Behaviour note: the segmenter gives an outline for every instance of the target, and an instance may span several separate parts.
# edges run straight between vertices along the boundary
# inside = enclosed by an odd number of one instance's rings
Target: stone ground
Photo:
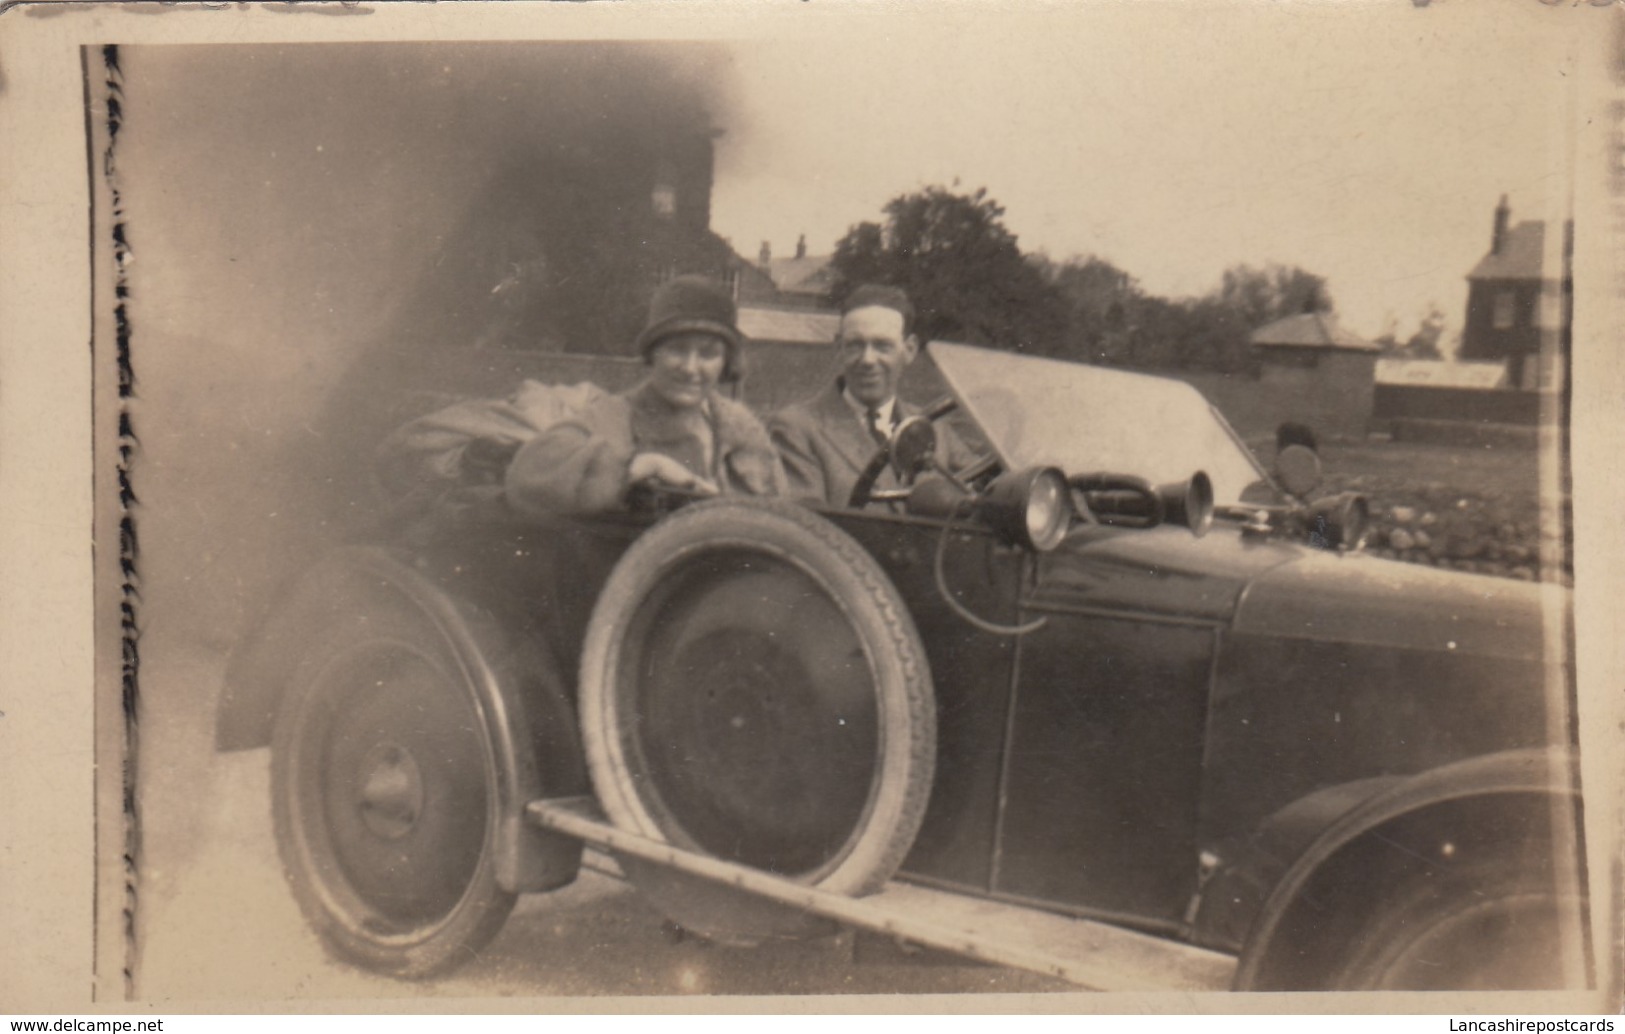
[[[1564,558],[1560,537],[1554,533],[1562,511],[1556,504],[1541,512],[1539,453],[1528,444],[1458,445],[1376,440],[1358,444],[1329,444],[1321,448],[1328,490],[1362,492],[1371,504],[1373,522],[1366,549],[1371,553],[1404,561],[1497,576],[1536,580],[1548,575],[1563,580],[1572,574],[1572,562]]]

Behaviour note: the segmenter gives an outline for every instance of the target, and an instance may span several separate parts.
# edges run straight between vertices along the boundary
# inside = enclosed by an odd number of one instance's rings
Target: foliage
[[[1432,302],[1421,319],[1416,331],[1403,341],[1398,340],[1397,323],[1391,316],[1383,334],[1375,340],[1385,356],[1406,359],[1443,360],[1442,346],[1446,324],[1446,317],[1436,302]]]
[[[1044,255],[1022,256],[1015,236],[1002,224],[1005,210],[982,189],[962,195],[940,186],[893,198],[884,208],[885,221],[855,224],[836,246],[830,302],[837,303],[857,283],[889,283],[907,289],[918,311],[919,337],[958,340],[1106,365],[1155,369],[1198,369],[1234,372],[1253,370],[1257,361],[1250,343],[1251,332],[1273,321],[1301,313],[1334,309],[1325,278],[1298,267],[1271,263],[1256,267],[1242,263],[1225,270],[1216,289],[1201,297],[1172,300],[1146,292],[1135,277],[1097,254],[1056,261]]]
[[[899,196],[884,206],[885,224],[866,222],[853,226],[837,245],[832,264],[835,273],[829,299],[835,303],[858,284],[874,281],[905,288],[918,312],[916,331],[921,340],[940,338],[1040,354],[1053,354],[1065,339],[1066,319],[1060,294],[1022,255],[1015,236],[1003,224],[1004,209],[982,189],[960,195],[940,186]]]
[[[1259,269],[1241,264],[1225,271],[1218,289],[1195,299],[1170,300],[1144,292],[1136,279],[1104,258],[1090,255],[1057,262],[1039,257],[1033,263],[1065,299],[1068,321],[1062,355],[1085,361],[1138,368],[1204,369],[1231,372],[1250,370],[1256,361],[1249,342],[1252,331],[1281,317],[1330,308],[1330,298],[1323,278],[1296,267],[1269,265]]]
[[[1440,344],[1446,321],[1444,314],[1435,303],[1430,305],[1429,311],[1422,319],[1417,331],[1406,342],[1405,349],[1411,358],[1438,360],[1442,358]]]
[[[1312,312],[1331,312],[1333,307],[1324,278],[1297,267],[1272,264],[1257,269],[1241,263],[1224,271],[1215,299],[1254,329],[1285,317]]]
[[[1066,322],[1066,332],[1063,353],[1073,358],[1110,365],[1123,365],[1132,358],[1132,334],[1149,300],[1134,277],[1103,258],[1092,255],[1056,263],[1045,256],[1035,256],[1030,262],[1058,292],[1063,300]]]

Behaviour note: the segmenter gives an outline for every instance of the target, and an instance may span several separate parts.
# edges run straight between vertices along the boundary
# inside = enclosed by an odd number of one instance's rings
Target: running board
[[[591,797],[534,800],[526,809],[531,821],[596,846],[660,864],[847,924],[982,961],[1057,977],[1090,989],[1112,991],[1149,990],[1228,991],[1236,971],[1235,957],[1097,922],[930,888],[893,880],[873,895],[857,899],[827,892],[753,869],[676,848],[612,827]]]

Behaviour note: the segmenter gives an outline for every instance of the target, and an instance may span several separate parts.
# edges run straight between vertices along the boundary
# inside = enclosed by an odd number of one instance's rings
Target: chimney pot
[[[768,266],[771,261],[771,251],[770,242],[764,240],[759,250],[759,264],[764,267]]]
[[[795,254],[796,259],[804,259],[806,256],[806,239],[803,233],[798,238]]]
[[[1505,241],[1510,213],[1507,195],[1503,194],[1495,211],[1491,253],[1500,254]]]

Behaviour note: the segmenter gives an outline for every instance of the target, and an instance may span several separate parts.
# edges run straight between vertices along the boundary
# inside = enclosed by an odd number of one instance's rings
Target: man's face
[[[901,313],[885,306],[865,306],[843,314],[837,339],[847,389],[856,400],[867,405],[880,405],[894,396],[900,376],[916,355],[917,343],[913,337],[904,335],[904,319]]]

